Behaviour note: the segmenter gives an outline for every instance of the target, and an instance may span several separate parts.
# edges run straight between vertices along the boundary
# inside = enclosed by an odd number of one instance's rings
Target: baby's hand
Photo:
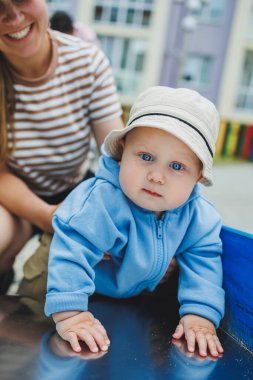
[[[59,335],[57,332],[50,337],[49,344],[50,347],[52,352],[56,355],[60,357],[79,357],[80,359],[91,360],[97,359],[102,357],[103,356],[108,352],[105,351],[100,351],[96,353],[94,353],[89,350],[82,350],[81,352],[77,352],[73,351],[73,350],[68,342],[63,340]]]
[[[56,324],[56,329],[60,336],[65,340],[69,342],[72,348],[76,352],[81,352],[81,347],[79,341],[82,341],[86,343],[91,352],[97,353],[99,349],[103,351],[107,351],[109,346],[110,342],[105,329],[100,322],[89,312],[63,312],[61,313],[56,313],[52,316]]]
[[[223,349],[219,340],[216,333],[216,330],[212,322],[202,317],[195,315],[189,314],[182,317],[173,335],[173,338],[180,339],[184,335],[187,342],[187,347],[189,352],[194,352],[195,348],[195,343],[197,343],[199,348],[199,355],[206,357],[208,349],[212,356],[216,357],[223,353]]]

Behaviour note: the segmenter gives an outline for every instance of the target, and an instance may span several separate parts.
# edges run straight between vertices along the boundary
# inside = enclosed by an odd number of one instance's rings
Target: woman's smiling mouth
[[[30,25],[26,27],[20,31],[19,32],[6,34],[7,37],[14,40],[20,40],[26,37],[29,33],[31,29],[32,25]]]

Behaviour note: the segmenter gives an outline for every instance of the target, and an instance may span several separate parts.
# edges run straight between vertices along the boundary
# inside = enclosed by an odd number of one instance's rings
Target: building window
[[[253,51],[246,51],[243,65],[242,70],[241,82],[239,88],[236,104],[236,108],[241,108],[246,110],[250,110],[252,113],[253,105]]]
[[[71,2],[68,0],[48,0],[47,3],[50,16],[51,15],[56,11],[62,10],[68,13],[74,18],[75,18],[77,5],[77,0],[71,0]]]
[[[69,9],[70,7],[69,1],[67,0],[48,0],[49,7],[51,5],[52,5],[56,8],[59,7],[60,9],[64,8]]]
[[[209,4],[205,5],[202,7],[198,16],[199,21],[202,21],[212,23],[217,23],[221,22],[224,16],[226,5],[226,1],[228,0],[211,0]]]
[[[182,73],[180,76],[180,85],[191,88],[200,89],[198,90],[205,89],[210,83],[211,78],[212,58],[209,56],[204,56],[197,54],[189,54],[186,58],[185,62],[182,69]]]
[[[148,46],[147,41],[127,38],[122,38],[107,36],[99,36],[102,47],[103,50],[110,59],[118,91],[129,97],[136,96],[141,91],[143,78],[146,53]]]
[[[123,0],[119,6],[119,0],[95,0],[94,15],[94,21],[96,22],[121,24],[131,26],[142,26],[146,27],[150,25],[152,18],[155,0]]]

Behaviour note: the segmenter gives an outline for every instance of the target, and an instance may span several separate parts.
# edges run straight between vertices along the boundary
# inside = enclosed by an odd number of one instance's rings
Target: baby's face
[[[145,127],[139,127],[132,130],[127,136],[123,143],[123,153],[120,165],[120,173],[119,178],[122,189],[128,198],[140,207],[153,211],[160,217],[163,211],[175,209],[184,203],[190,195],[194,186],[200,177],[202,165],[198,158],[187,145],[177,138],[166,132],[158,129]]]

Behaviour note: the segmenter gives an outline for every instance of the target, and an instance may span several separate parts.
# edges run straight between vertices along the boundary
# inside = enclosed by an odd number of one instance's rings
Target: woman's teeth
[[[30,26],[28,26],[22,30],[16,33],[14,33],[8,34],[9,37],[13,39],[17,39],[15,40],[21,39],[27,36],[31,28],[31,24]]]

